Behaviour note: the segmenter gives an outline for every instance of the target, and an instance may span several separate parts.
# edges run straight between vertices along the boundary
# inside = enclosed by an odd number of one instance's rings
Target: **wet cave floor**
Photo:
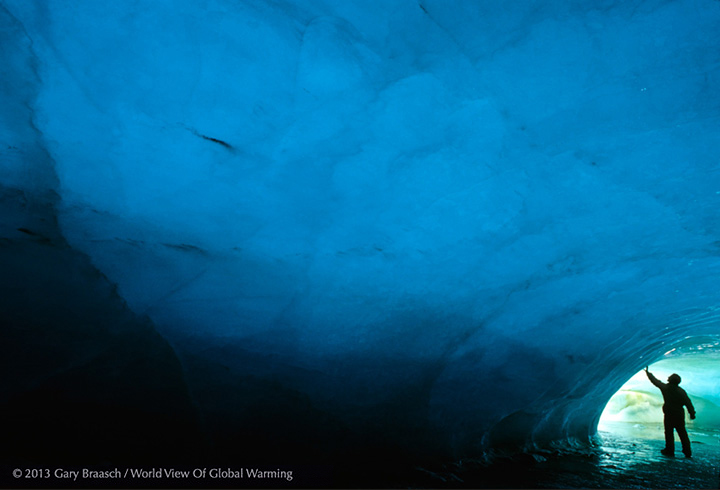
[[[694,456],[690,459],[684,458],[676,435],[676,457],[670,458],[659,454],[664,445],[661,424],[631,424],[615,423],[604,427],[592,445],[566,444],[518,455],[494,458],[491,463],[474,460],[466,460],[436,468],[420,467],[415,469],[416,481],[405,481],[408,487],[417,488],[622,488],[646,489],[665,488],[699,489],[720,488],[720,431],[688,428]]]

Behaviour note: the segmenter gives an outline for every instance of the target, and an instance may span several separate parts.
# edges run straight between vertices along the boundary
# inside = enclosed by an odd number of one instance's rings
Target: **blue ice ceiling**
[[[630,376],[688,338],[719,335],[720,309],[720,2],[709,0],[649,1],[452,1],[440,0],[59,2],[2,0],[1,180],[5,194],[52,206],[48,218],[73,250],[86,256],[138,318],[147,317],[180,358],[188,392],[200,413],[250,418],[265,386],[282,387],[350,433],[369,431],[399,447],[455,454],[592,433],[606,401]],[[8,205],[2,228],[9,241],[27,239],[39,231],[20,222],[34,212]],[[254,389],[228,397],[251,378]]]

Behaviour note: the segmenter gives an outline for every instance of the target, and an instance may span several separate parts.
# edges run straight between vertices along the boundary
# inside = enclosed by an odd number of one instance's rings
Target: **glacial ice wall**
[[[3,79],[2,185],[26,192],[47,191],[63,238],[73,249],[87,255],[136,315],[148,317],[179,355],[190,394],[216,438],[227,432],[226,419],[282,428],[266,437],[310,438],[331,433],[367,434],[366,443],[458,455],[489,448],[591,434],[606,400],[635,372],[687,338],[718,335],[720,251],[720,128],[720,2],[710,0],[481,2],[433,0],[341,1],[59,2],[4,0],[0,4],[5,39]],[[323,434],[283,432],[299,412],[323,425]],[[275,418],[256,415],[267,405],[280,406]]]

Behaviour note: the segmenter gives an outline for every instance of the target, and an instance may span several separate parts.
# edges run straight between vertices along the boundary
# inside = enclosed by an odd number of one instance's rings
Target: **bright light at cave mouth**
[[[672,349],[665,354],[665,358],[649,366],[650,371],[664,383],[670,374],[677,373],[682,377],[681,385],[687,392],[697,412],[697,420],[692,420],[686,415],[687,427],[692,440],[708,444],[720,444],[720,387],[717,382],[720,372],[720,354],[717,341],[709,343],[697,345],[689,349]],[[650,383],[644,371],[641,370],[630,378],[610,399],[602,412],[597,431],[635,438],[663,440],[663,400],[660,391]]]

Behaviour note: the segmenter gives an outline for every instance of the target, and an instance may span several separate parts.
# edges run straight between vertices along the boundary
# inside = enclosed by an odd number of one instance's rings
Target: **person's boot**
[[[670,449],[666,448],[662,450],[661,449],[661,454],[668,457],[674,457],[674,451]]]

